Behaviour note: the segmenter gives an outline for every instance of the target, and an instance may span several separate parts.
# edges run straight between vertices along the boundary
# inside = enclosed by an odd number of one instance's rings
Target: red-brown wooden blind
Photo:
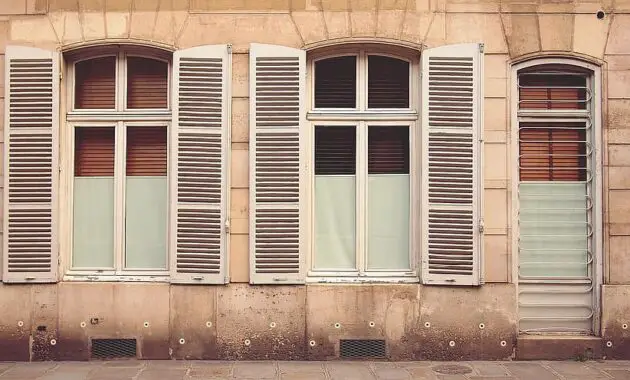
[[[165,62],[147,58],[137,57],[128,57],[127,62],[127,108],[132,109],[150,109],[167,108],[168,102],[168,64]]]
[[[89,128],[75,128],[75,176],[79,177],[110,176],[114,175],[115,134],[114,128],[108,127],[91,127]]]
[[[128,127],[127,132],[127,141],[126,174],[129,176],[167,176],[167,129],[164,127]]]
[[[116,58],[112,56],[110,57],[103,57],[77,62],[75,66],[75,108],[80,109],[115,109],[116,79]]]
[[[545,75],[521,74],[519,77],[519,109],[570,109],[577,110],[586,108],[587,91],[586,90],[586,81],[585,77],[576,75]]]
[[[399,59],[383,56],[368,56],[368,108],[409,108],[409,74],[410,66],[408,62]]]
[[[368,174],[409,174],[409,129],[406,127],[392,127],[370,126],[368,136]]]
[[[354,126],[345,126],[331,127],[317,126],[315,129],[315,175],[354,175],[356,171],[356,134]]]
[[[519,135],[520,167],[520,181],[583,181],[586,176],[586,160],[585,155],[586,151],[585,134],[585,129],[559,129],[557,124],[553,128],[545,128],[529,127],[521,128]]]
[[[356,87],[357,79],[356,56],[344,56],[325,59],[315,62],[315,88],[314,95],[316,108],[356,108]]]

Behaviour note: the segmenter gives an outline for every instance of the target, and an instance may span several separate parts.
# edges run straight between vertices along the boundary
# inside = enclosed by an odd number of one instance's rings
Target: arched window
[[[171,120],[169,98],[171,54],[147,49],[107,47],[96,50],[74,52],[66,55],[70,80],[67,118],[72,137],[74,174],[72,186],[72,217],[73,231],[71,271],[97,271],[102,274],[118,274],[138,272],[160,274],[167,271],[168,195],[167,176],[168,156],[168,130]]]

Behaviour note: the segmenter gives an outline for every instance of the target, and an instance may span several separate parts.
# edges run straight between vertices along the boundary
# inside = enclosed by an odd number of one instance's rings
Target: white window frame
[[[170,278],[171,253],[169,247],[170,212],[173,200],[171,196],[172,190],[170,185],[171,169],[171,159],[167,160],[167,196],[166,263],[165,269],[128,270],[124,269],[125,251],[125,229],[124,220],[125,212],[126,144],[127,128],[140,127],[167,127],[167,157],[171,157],[172,110],[171,99],[172,75],[172,63],[168,54],[144,48],[111,46],[102,48],[92,55],[89,51],[77,57],[71,57],[67,68],[66,93],[66,127],[61,129],[61,175],[62,179],[61,192],[62,200],[61,205],[62,231],[65,231],[60,239],[61,251],[67,253],[60,257],[64,281],[88,281],[169,282]],[[75,128],[88,128],[91,127],[115,127],[115,160],[114,183],[115,189],[114,268],[76,269],[72,267],[73,253],[73,222],[74,144]],[[74,100],[75,78],[75,66],[78,62],[106,56],[116,56],[116,100],[114,109],[76,109]],[[126,58],[131,56],[154,59],[167,63],[168,82],[167,95],[167,109],[128,109],[126,94],[127,81]]]
[[[592,239],[593,259],[591,274],[593,287],[593,332],[598,335],[601,325],[601,286],[603,282],[603,209],[602,150],[602,105],[603,99],[601,70],[600,66],[577,59],[550,57],[534,59],[512,65],[509,80],[511,89],[510,98],[510,111],[512,135],[511,139],[512,195],[511,199],[512,209],[512,225],[517,227],[512,229],[512,250],[514,258],[512,262],[512,278],[518,294],[519,274],[518,270],[519,258],[519,252],[518,245],[520,230],[518,226],[518,216],[520,208],[518,190],[520,180],[518,160],[519,154],[519,123],[524,122],[539,122],[544,119],[560,122],[586,120],[589,114],[588,110],[525,110],[519,111],[518,106],[519,97],[518,88],[518,72],[524,69],[544,65],[562,65],[590,70],[593,74],[586,76],[587,86],[592,89],[593,102],[590,114],[592,122],[590,135],[593,147],[592,157],[587,166],[591,167],[593,177],[590,189],[592,195],[593,205],[591,215],[594,234]]]
[[[307,103],[309,107],[305,135],[309,152],[307,199],[308,238],[307,273],[307,282],[351,283],[401,282],[419,283],[419,259],[417,254],[419,246],[420,196],[420,184],[421,132],[419,128],[420,88],[420,53],[400,48],[366,44],[339,48],[310,55],[307,62]],[[410,174],[410,193],[409,270],[367,270],[366,264],[367,256],[367,166],[368,126],[409,127]],[[316,126],[355,126],[357,139],[356,154],[356,242],[355,246],[356,270],[333,270],[325,271],[313,269],[315,250],[314,198],[313,194],[315,177],[314,164],[315,157],[314,142],[314,131]],[[367,90],[367,59],[369,55],[385,56],[409,62],[409,109],[368,109]],[[357,57],[357,76],[356,105],[355,109],[341,108],[314,108],[314,72],[316,62],[323,59],[339,57],[353,55]]]

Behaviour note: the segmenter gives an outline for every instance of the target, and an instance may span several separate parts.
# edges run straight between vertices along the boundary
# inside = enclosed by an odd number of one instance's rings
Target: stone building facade
[[[0,289],[0,360],[90,360],[104,347],[112,356],[129,354],[144,359],[331,359],[366,354],[395,360],[630,357],[630,266],[624,262],[630,249],[630,0],[534,0],[2,0],[0,4],[4,130],[2,270]]]

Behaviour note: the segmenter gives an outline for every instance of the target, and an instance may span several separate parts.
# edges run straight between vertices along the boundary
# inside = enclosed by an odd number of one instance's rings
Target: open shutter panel
[[[302,210],[304,199],[305,168],[303,164],[306,150],[302,133],[305,116],[304,105],[305,77],[305,51],[281,46],[250,44],[250,51],[250,187],[250,282],[258,284],[275,284],[300,283],[304,281],[304,214]]]
[[[56,282],[58,278],[57,212],[58,156],[57,140],[59,117],[59,62],[58,53],[29,47],[7,46],[5,53],[5,77],[7,83],[5,97],[5,141],[4,210],[3,281],[15,283]]]
[[[482,117],[483,44],[460,44],[440,47],[423,51],[422,101],[423,139],[426,147],[423,151],[423,163],[422,178],[424,203],[422,211],[423,230],[422,251],[422,274],[424,284],[459,285],[478,285],[481,281],[481,238],[480,233],[482,182],[480,174]]]
[[[227,216],[227,141],[229,134],[229,101],[228,86],[230,79],[231,56],[227,45],[212,45],[182,50],[174,52],[173,121],[171,137],[171,171],[173,206],[171,213],[171,281],[177,283],[226,283],[226,273],[227,239],[224,227]]]

